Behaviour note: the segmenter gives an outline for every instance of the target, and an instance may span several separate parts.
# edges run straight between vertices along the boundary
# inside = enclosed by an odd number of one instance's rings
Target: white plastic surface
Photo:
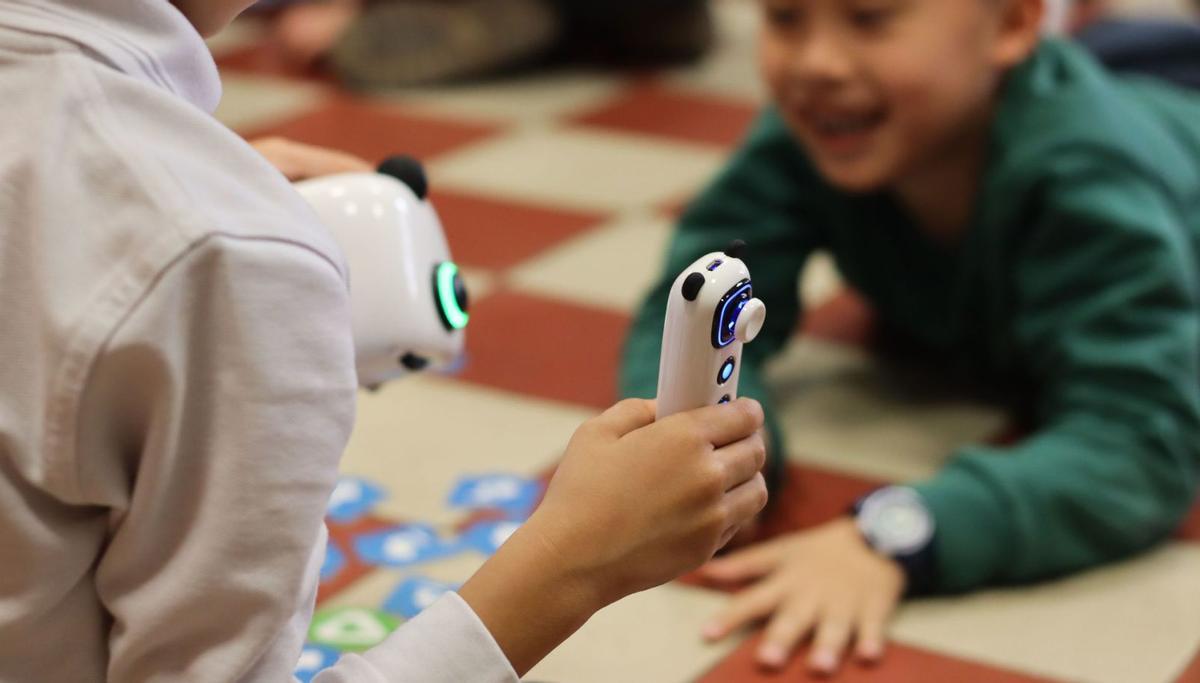
[[[732,334],[733,342],[721,348],[715,348],[713,342],[714,319],[723,298],[742,282],[750,280],[750,273],[743,261],[715,251],[699,259],[681,273],[670,290],[664,329],[657,398],[657,418],[661,419],[673,414],[719,403],[725,395],[736,400],[743,344],[752,340],[759,332],[765,319],[765,307],[760,300],[751,298],[744,306]],[[704,274],[705,282],[694,301],[687,301],[682,292],[684,281],[693,273]],[[734,359],[734,371],[727,381],[720,383],[719,372],[728,358]],[[710,271],[709,266],[719,260],[721,265]]]
[[[448,331],[440,319],[434,282],[435,268],[452,259],[440,221],[430,202],[419,199],[406,184],[390,176],[374,173],[339,174],[297,183],[296,188],[330,230],[343,251],[348,264],[358,376],[361,386],[374,386],[408,372],[398,360],[408,352],[429,360],[431,367],[448,364],[461,356],[465,344],[463,330]]]

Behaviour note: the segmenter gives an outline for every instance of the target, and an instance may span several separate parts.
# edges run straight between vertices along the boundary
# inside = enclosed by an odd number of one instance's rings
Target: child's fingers
[[[305,144],[278,137],[253,140],[251,145],[291,181],[297,181],[319,176],[351,172],[369,172],[374,168],[363,159],[346,153]]]
[[[888,600],[875,600],[866,604],[860,614],[856,648],[856,653],[860,660],[873,663],[878,661],[882,658],[886,641],[886,626],[894,604]]]
[[[369,172],[374,169],[369,163],[355,156],[337,151],[296,143],[292,143],[287,153],[293,168],[305,177],[309,178],[340,173],[363,172]]]
[[[759,578],[771,572],[780,565],[786,554],[785,538],[762,544],[711,561],[699,569],[700,576],[711,580],[723,582],[739,582]]]
[[[640,399],[625,399],[612,406],[591,421],[593,426],[604,431],[615,438],[619,438],[629,433],[652,424],[655,420],[655,401]]]
[[[757,652],[757,658],[760,663],[771,668],[783,668],[798,644],[813,628],[817,610],[816,603],[809,594],[800,594],[787,599],[783,605],[772,617],[764,635],[762,643]]]
[[[706,407],[680,414],[680,419],[689,419],[706,440],[718,448],[745,439],[762,427],[764,419],[762,407],[758,402],[751,399],[740,399],[731,403]]]
[[[835,672],[852,634],[853,618],[841,609],[835,607],[828,610],[821,616],[808,661],[810,669],[823,674],[831,674]]]
[[[761,473],[755,473],[753,477],[726,493],[725,500],[731,522],[726,534],[731,536],[740,525],[751,519],[766,506],[767,498],[767,491],[765,481]]]
[[[781,583],[768,581],[761,583],[734,596],[724,610],[704,627],[702,632],[705,638],[711,640],[719,640],[738,628],[762,619],[771,613],[780,602],[784,591]]]
[[[730,490],[753,478],[755,474],[760,473],[765,463],[766,455],[765,445],[760,435],[756,433],[742,440],[719,449],[716,454],[725,471],[725,489]]]

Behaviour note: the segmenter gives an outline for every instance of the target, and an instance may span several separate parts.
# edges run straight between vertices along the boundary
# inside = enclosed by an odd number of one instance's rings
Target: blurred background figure
[[[349,85],[367,88],[387,88],[452,81],[485,75],[535,63],[584,62],[626,67],[649,67],[685,63],[702,56],[713,41],[713,23],[706,0],[647,0],[608,2],[597,0],[318,0],[300,3],[269,3],[279,6],[275,37],[292,62],[307,65],[323,61]]]
[[[1200,88],[1200,22],[1173,19],[1120,16],[1114,13],[1112,0],[1048,0],[1047,32],[1058,34],[1073,34],[1078,41],[1087,47],[1109,68],[1117,71],[1139,73],[1160,77],[1188,87]],[[1193,0],[1192,4],[1200,12],[1200,1]]]

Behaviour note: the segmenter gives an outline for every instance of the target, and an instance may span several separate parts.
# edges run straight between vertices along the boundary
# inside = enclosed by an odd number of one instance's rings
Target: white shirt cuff
[[[321,673],[313,683],[414,683],[461,683],[468,680],[474,683],[518,683],[518,676],[494,639],[475,613],[457,593],[451,592],[444,595],[415,618],[401,626],[379,645],[361,654],[347,654],[340,659],[336,666]]]

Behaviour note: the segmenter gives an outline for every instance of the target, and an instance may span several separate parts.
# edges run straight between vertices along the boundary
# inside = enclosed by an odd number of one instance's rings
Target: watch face
[[[913,554],[924,548],[933,537],[934,525],[932,516],[917,493],[911,489],[902,487],[889,487],[873,493],[864,500],[857,516],[859,528],[872,546],[878,551],[893,557]]]

